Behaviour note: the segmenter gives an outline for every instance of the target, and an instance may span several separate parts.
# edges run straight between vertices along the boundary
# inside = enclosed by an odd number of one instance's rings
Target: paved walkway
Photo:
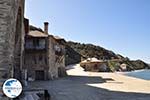
[[[116,91],[115,89],[108,88],[108,86],[111,86],[110,84],[115,84],[113,88],[118,85],[121,84],[123,85],[120,86],[124,86],[123,83],[126,81],[121,80],[120,82],[119,80],[115,81],[112,76],[106,77],[108,75],[104,74],[94,73],[84,72],[83,69],[78,66],[77,65],[75,69],[70,69],[68,72],[69,76],[67,77],[56,80],[50,81],[42,81],[34,82],[30,83],[30,86],[36,88],[44,88],[49,90],[49,92],[51,95],[52,100],[150,100],[150,93],[145,93],[127,92]],[[120,89],[122,87],[118,88]],[[132,83],[135,84],[137,83]],[[108,83],[109,85],[107,86]],[[130,85],[129,83],[128,85]],[[133,84],[132,86],[134,86]]]

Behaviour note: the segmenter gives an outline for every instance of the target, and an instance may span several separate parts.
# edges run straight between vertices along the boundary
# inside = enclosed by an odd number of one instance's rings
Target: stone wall
[[[21,58],[23,50],[23,40],[24,28],[23,24],[24,14],[24,0],[0,0],[0,72],[1,70],[0,78],[6,78],[13,77],[14,75],[13,70],[17,68],[20,68],[21,64]]]
[[[66,57],[65,59],[66,52],[65,47],[66,47],[65,43],[62,42],[64,41],[60,42],[56,41],[56,45],[58,45],[61,49],[61,54],[59,55],[55,54],[57,55],[55,55],[57,59],[56,61],[56,65],[55,65],[57,69],[58,67],[58,75],[59,77],[63,77],[67,75],[66,73],[65,66],[65,61]]]
[[[23,69],[28,69],[28,75],[27,73],[28,77],[29,80],[29,78],[34,80],[38,78],[38,76],[36,76],[36,71],[43,71],[44,72],[44,76],[42,76],[44,80],[47,80],[47,70],[48,72],[47,58],[46,51],[44,50],[42,51],[41,49],[40,51],[36,50],[37,51],[33,50],[28,51],[26,50],[25,54],[24,58],[25,57],[24,65]]]
[[[55,41],[52,36],[49,36],[48,39],[48,60],[49,70],[48,74],[49,72],[48,78],[51,79],[58,78],[58,68],[55,67],[55,62],[56,60],[55,55],[54,44],[55,46]]]
[[[48,41],[48,57],[49,71],[49,79],[52,79],[60,77],[66,75],[65,66],[65,45],[62,45],[51,36],[49,36]],[[60,47],[61,49],[61,54],[56,54],[55,45],[56,47],[56,45]]]
[[[81,61],[80,66],[84,68],[85,71],[100,72],[107,72],[111,70],[109,68],[107,62],[82,62]]]

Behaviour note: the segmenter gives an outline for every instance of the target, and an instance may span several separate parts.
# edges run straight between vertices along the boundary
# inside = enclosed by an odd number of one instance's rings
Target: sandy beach
[[[107,83],[99,84],[88,84],[88,85],[96,87],[104,88],[110,90],[117,91],[130,92],[145,93],[150,93],[150,81],[140,79],[126,76],[115,73],[88,73],[92,76],[100,76],[104,79],[109,79],[105,82]]]
[[[131,92],[144,93],[150,93],[150,82],[149,80],[145,80],[132,77],[126,76],[120,73],[113,73],[99,72],[101,73],[93,72],[84,72],[84,69],[83,69],[78,65],[73,68],[75,69],[68,70],[68,74],[71,75],[76,75],[87,76],[91,77],[94,76],[98,76],[103,77],[101,78],[107,81],[104,83],[97,84],[99,83],[93,84],[87,84],[87,85],[95,87],[102,88],[115,91]]]
[[[48,90],[51,95],[51,99],[54,100],[149,100],[150,98],[150,81],[148,81],[131,77],[126,76],[116,73],[104,73],[98,72],[100,73],[92,72],[86,72],[78,65],[74,66],[71,66],[69,70],[67,70],[68,76],[69,77],[66,77],[51,81],[38,81],[30,83],[30,86],[36,88],[43,88],[48,89]]]

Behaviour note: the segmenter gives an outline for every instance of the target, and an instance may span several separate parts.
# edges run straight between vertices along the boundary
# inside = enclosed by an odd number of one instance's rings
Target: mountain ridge
[[[148,64],[143,61],[138,59],[139,60],[131,60],[127,57],[125,57],[119,54],[117,54],[110,50],[108,50],[100,46],[95,45],[91,44],[86,44],[77,42],[69,41],[68,40],[67,45],[68,45],[81,55],[85,58],[84,59],[90,58],[94,58],[93,57],[98,59],[101,60],[110,61],[107,63],[111,63],[110,62],[114,64],[109,66],[111,66],[114,68],[110,71],[116,71],[120,69],[115,65],[122,64],[126,64],[128,68],[127,69],[128,71],[135,70],[143,69],[148,68],[149,70],[150,66]],[[115,58],[115,62],[113,61]],[[72,54],[73,56],[73,53]],[[116,61],[117,60],[119,61]]]

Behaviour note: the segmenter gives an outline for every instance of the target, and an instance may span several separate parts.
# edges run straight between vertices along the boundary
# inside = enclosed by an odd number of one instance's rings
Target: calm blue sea
[[[147,69],[143,70],[139,70],[130,72],[124,72],[126,73],[124,74],[129,76],[138,78],[146,80],[150,80],[150,70],[145,70]]]

